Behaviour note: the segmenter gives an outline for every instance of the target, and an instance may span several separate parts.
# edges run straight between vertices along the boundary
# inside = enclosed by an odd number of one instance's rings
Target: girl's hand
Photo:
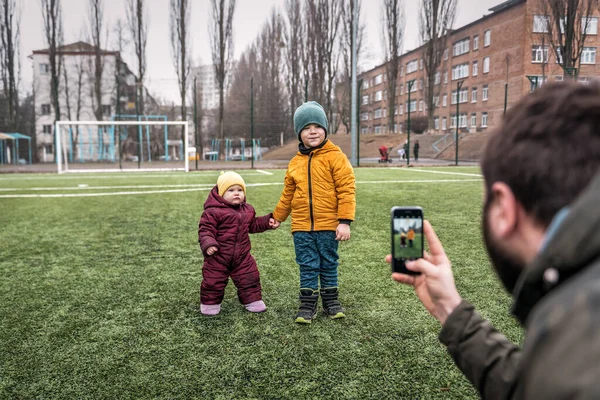
[[[273,218],[270,218],[269,223],[269,227],[273,229],[277,229],[280,225],[281,223]]]
[[[206,252],[208,255],[212,255],[218,251],[218,248],[216,246],[213,246],[209,247],[206,251]]]

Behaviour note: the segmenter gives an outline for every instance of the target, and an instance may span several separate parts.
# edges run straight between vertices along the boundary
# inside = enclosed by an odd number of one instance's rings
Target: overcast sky
[[[169,0],[146,0],[149,9],[148,16],[147,69],[146,84],[153,94],[178,103],[177,80],[172,61],[169,33]],[[237,0],[234,22],[234,49],[236,58],[254,41],[262,25],[275,6],[284,16],[284,0]],[[27,58],[33,51],[46,48],[40,4],[40,0],[16,0],[21,9],[21,45],[23,77],[22,87],[26,92],[31,92],[32,70],[31,60]],[[191,16],[190,20],[191,28],[192,53],[194,63],[211,64],[207,18],[210,13],[210,0],[192,0]],[[368,60],[364,67],[369,68],[382,62],[381,37],[381,0],[363,0],[363,17],[367,27],[365,48],[369,49]],[[66,44],[85,39],[87,23],[87,0],[62,0],[64,35]],[[505,1],[503,0],[458,0],[458,11],[454,28],[461,27],[489,13],[487,9]],[[404,51],[410,50],[418,46],[418,10],[419,0],[404,0],[406,20]],[[127,0],[104,0],[105,8],[105,26],[111,30],[106,48],[114,49],[114,36],[111,29],[118,18],[126,20],[125,5]],[[123,57],[135,72],[131,46]]]

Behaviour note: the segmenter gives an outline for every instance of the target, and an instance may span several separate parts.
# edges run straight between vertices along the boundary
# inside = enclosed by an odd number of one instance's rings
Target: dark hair
[[[486,202],[490,201],[489,195],[492,184],[496,182],[504,182],[510,187],[516,198],[527,212],[546,228],[560,209],[569,204],[582,192],[600,170],[600,85],[594,83],[587,85],[570,81],[548,84],[521,99],[506,115],[501,125],[492,135],[485,148],[482,160],[482,169],[488,194]]]

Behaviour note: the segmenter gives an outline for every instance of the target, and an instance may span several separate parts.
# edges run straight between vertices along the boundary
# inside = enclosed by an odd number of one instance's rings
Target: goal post
[[[189,126],[187,121],[163,121],[157,120],[135,121],[65,121],[55,121],[56,142],[55,147],[57,170],[58,174],[80,172],[159,171],[182,171],[189,172]]]

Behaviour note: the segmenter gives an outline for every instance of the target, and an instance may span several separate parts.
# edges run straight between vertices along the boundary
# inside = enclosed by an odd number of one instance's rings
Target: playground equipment
[[[254,148],[254,160],[262,160],[262,154],[260,148],[260,139],[253,139],[247,148],[245,139],[239,139],[239,147],[234,146],[237,140],[225,139],[225,161],[246,161],[252,159],[252,151]],[[210,157],[210,161],[218,161],[221,139],[212,139],[211,144],[211,150],[207,153]],[[240,150],[237,153],[236,150]]]
[[[28,163],[31,164],[32,160],[31,137],[18,133],[0,133],[0,164],[6,164],[10,163],[17,164],[19,161],[19,156],[20,152],[19,147],[19,140],[28,140]],[[10,148],[8,144],[10,140],[13,144],[12,149],[12,154]]]

